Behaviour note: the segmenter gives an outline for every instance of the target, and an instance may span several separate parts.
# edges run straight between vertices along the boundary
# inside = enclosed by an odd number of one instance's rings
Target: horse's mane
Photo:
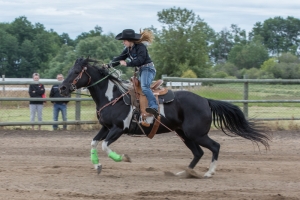
[[[106,77],[114,83],[118,88],[122,94],[127,92],[127,91],[132,89],[133,87],[132,83],[129,81],[122,80],[119,76],[118,70],[114,68],[109,68],[97,65],[98,61],[91,59],[88,58],[88,59],[84,61],[88,63],[86,64],[90,67],[92,67],[97,70],[102,77]],[[93,62],[93,64],[92,65],[89,63]]]

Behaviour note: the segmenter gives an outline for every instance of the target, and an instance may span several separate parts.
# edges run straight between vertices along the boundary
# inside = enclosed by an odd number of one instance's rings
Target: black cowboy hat
[[[115,37],[115,39],[120,40],[139,40],[141,38],[141,34],[138,34],[133,31],[135,30],[129,29],[125,29]]]

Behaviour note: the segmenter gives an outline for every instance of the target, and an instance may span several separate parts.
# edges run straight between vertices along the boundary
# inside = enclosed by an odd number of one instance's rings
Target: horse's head
[[[89,73],[87,72],[89,64],[89,58],[85,59],[81,58],[75,61],[74,65],[69,71],[67,76],[60,86],[60,91],[61,95],[66,96],[67,96],[72,92],[77,89],[84,87],[86,87],[90,84],[91,80],[91,77]]]

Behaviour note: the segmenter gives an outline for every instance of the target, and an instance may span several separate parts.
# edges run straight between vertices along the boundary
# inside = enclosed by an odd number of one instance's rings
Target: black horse
[[[184,172],[190,172],[195,173],[193,169],[202,157],[204,153],[200,146],[207,148],[212,152],[212,160],[209,169],[204,176],[211,177],[215,172],[220,148],[220,144],[210,138],[208,135],[212,123],[226,134],[230,136],[240,136],[253,142],[263,144],[267,150],[269,148],[269,135],[246,119],[238,106],[222,101],[207,99],[188,91],[176,91],[172,102],[165,104],[160,104],[161,118],[162,125],[159,126],[157,134],[170,132],[170,129],[176,132],[181,138],[184,143],[191,151],[194,157]],[[128,95],[126,92],[132,88],[132,84],[123,81],[111,75],[109,70],[104,67],[98,67],[89,63],[93,60],[80,58],[76,60],[74,65],[70,70],[67,76],[60,87],[61,94],[66,96],[78,88],[87,87],[96,105],[97,116],[102,128],[94,138],[91,143],[91,159],[99,174],[103,166],[98,161],[97,146],[99,142],[103,140],[102,145],[102,150],[106,152],[110,158],[117,162],[121,161],[130,162],[130,157],[126,155],[120,155],[110,149],[109,145],[116,141],[122,134],[129,132],[129,128],[135,108],[134,106],[128,105],[123,101],[124,96]],[[153,125],[154,117],[149,117],[151,127],[143,127],[144,133],[148,134],[151,130]],[[135,134],[143,134],[143,131],[137,128]]]

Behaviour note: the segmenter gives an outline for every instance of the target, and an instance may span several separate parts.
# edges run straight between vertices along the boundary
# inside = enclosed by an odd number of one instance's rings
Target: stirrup
[[[154,115],[154,116],[156,119],[159,115],[158,111],[154,108],[152,108],[148,107],[147,109],[146,107],[146,112]]]

